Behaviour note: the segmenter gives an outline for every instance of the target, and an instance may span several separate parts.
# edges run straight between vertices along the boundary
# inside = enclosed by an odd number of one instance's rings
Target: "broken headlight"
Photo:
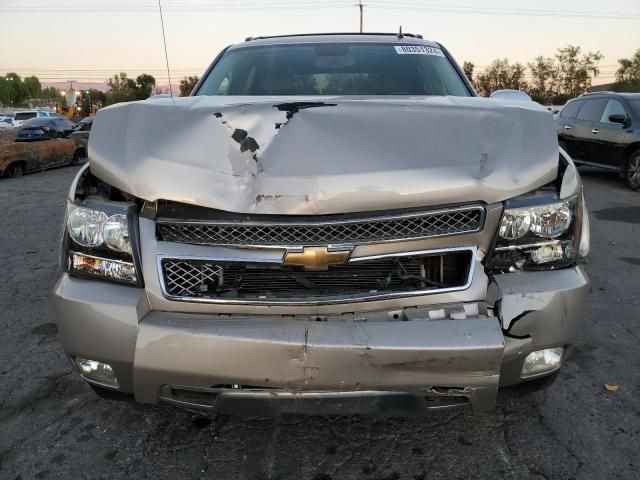
[[[493,252],[488,256],[485,266],[489,273],[504,273],[525,270],[547,270],[565,267],[573,264],[588,253],[588,226],[582,190],[567,199],[537,195],[515,199],[506,202]]]
[[[135,204],[105,200],[99,197],[88,197],[78,203],[68,202],[63,245],[63,264],[67,272],[73,275],[102,279],[140,286],[139,265],[136,260],[137,217]]]

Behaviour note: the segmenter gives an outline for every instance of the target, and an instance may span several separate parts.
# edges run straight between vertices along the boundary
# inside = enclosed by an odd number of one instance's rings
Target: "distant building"
[[[608,84],[603,84],[592,86],[587,89],[587,92],[595,92],[610,91],[614,89],[615,83],[606,83]]]

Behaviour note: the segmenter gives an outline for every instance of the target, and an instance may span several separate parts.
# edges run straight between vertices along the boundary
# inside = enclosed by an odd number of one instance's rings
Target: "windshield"
[[[38,113],[34,112],[19,112],[15,114],[15,120],[24,120],[36,117]]]
[[[227,51],[219,60],[204,81],[196,95],[263,95],[267,96],[334,95],[438,95],[471,96],[470,92],[452,64],[440,49],[421,45],[366,44],[356,43],[323,44],[276,45],[238,48]]]

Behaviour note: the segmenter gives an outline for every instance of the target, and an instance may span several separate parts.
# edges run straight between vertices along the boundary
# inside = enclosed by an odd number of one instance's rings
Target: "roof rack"
[[[600,94],[609,94],[618,93],[620,92],[616,92],[607,90],[605,91],[600,91],[586,92],[579,95],[580,97],[585,96],[595,95]]]
[[[398,33],[364,32],[338,32],[336,33],[310,33],[298,34],[280,35],[268,36],[246,37],[245,42],[256,40],[277,38],[292,37],[324,36],[347,36],[351,35],[356,36],[390,36],[399,37]],[[423,39],[423,35],[419,34],[406,33],[402,32],[402,36],[420,39]]]

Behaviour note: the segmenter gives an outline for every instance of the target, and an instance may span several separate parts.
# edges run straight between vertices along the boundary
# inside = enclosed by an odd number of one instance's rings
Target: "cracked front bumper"
[[[144,290],[62,275],[55,292],[60,336],[67,354],[110,363],[124,392],[133,393],[137,401],[148,403],[166,402],[187,407],[252,414],[287,411],[344,412],[387,409],[402,403],[412,411],[471,403],[476,412],[492,408],[499,387],[520,382],[521,366],[528,352],[549,346],[571,346],[577,332],[588,281],[580,268],[559,271],[502,275],[498,283],[500,296],[495,309],[461,319],[434,320],[414,313],[408,321],[315,321],[273,316],[220,315],[151,311]],[[509,309],[509,331],[503,330],[505,319],[499,319],[500,308]]]

